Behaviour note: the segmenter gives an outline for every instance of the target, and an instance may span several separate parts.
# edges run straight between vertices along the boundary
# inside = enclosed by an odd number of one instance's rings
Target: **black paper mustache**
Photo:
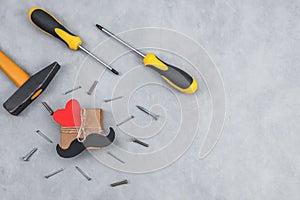
[[[69,147],[66,149],[62,149],[57,143],[56,150],[58,154],[58,155],[64,158],[70,158],[75,156],[79,154],[89,147],[105,147],[109,145],[113,142],[115,138],[115,134],[114,129],[110,127],[110,131],[108,135],[106,136],[98,134],[89,134],[83,142],[79,142],[77,139],[73,140]]]

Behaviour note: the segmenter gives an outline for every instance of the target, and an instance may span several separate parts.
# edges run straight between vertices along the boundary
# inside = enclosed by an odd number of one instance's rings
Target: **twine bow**
[[[84,124],[86,116],[86,111],[84,108],[81,112],[81,121],[77,136],[76,135],[76,139],[80,142],[84,142],[85,138],[86,140],[87,135],[85,131],[85,127],[83,126],[86,124]],[[84,135],[83,136],[83,137],[80,136]]]
[[[90,111],[89,113],[87,109],[82,109],[81,112],[81,123],[79,128],[78,133],[76,137],[79,142],[84,142],[84,141],[89,134],[94,133],[102,133],[103,131],[101,126],[100,126],[99,122],[95,124],[95,122],[93,123],[92,124],[93,120],[91,120],[94,116],[97,120],[98,119],[95,115],[96,113],[97,112],[93,111],[94,115],[92,115]]]

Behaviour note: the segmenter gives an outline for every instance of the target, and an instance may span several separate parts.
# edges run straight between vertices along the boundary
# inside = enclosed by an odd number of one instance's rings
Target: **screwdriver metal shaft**
[[[107,64],[101,60],[85,48],[83,46],[79,45],[78,47],[84,52],[86,53],[97,61],[103,65],[115,74],[118,75],[119,75],[119,72],[113,68],[111,67]]]
[[[103,27],[98,24],[96,24],[97,28],[98,28],[102,31],[108,35],[112,37],[127,47],[135,52],[143,58],[145,58],[146,55],[144,54],[140,51],[136,49],[132,46],[124,41],[120,38],[115,35]]]

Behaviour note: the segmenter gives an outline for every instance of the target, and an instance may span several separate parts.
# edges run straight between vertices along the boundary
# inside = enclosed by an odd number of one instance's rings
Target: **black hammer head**
[[[60,65],[56,62],[55,62],[50,65],[46,67],[32,76],[13,94],[3,105],[6,110],[11,114],[13,115],[17,115],[20,113],[32,102],[44,91],[56,74],[60,68]]]

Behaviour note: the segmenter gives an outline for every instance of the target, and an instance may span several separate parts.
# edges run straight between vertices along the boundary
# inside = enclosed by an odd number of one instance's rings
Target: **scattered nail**
[[[45,176],[43,176],[47,179],[63,171],[65,169],[63,168],[60,169],[48,175]]]
[[[124,184],[128,184],[128,180],[125,180],[121,181],[110,184],[112,188],[113,187],[119,186]]]
[[[36,130],[36,133],[42,137],[50,143],[53,143],[53,141],[39,130]]]
[[[96,87],[98,83],[98,81],[94,81],[94,82],[90,88],[87,93],[89,95],[91,95],[94,90]]]
[[[120,162],[124,164],[125,164],[125,162],[110,152],[108,150],[107,154],[108,154]]]
[[[50,114],[53,115],[54,112],[51,108],[46,102],[42,102],[43,105]]]
[[[79,87],[76,87],[67,91],[64,93],[63,94],[65,95],[72,92],[81,88],[81,86],[77,86]]]
[[[36,147],[32,149],[29,153],[22,157],[23,161],[29,161],[30,157],[38,150]]]
[[[104,102],[107,102],[105,103],[116,100],[123,98],[123,96],[118,96],[120,97],[116,97],[111,99],[105,99]]]
[[[149,147],[149,144],[146,143],[139,140],[135,138],[132,140],[132,141],[146,147]]]
[[[77,166],[74,167],[77,169],[89,182],[92,178],[87,175],[82,169]]]
[[[158,120],[159,116],[159,115],[153,113],[147,109],[141,106],[137,105],[136,106],[136,107],[145,113],[153,118],[153,119]]]
[[[119,126],[125,123],[134,118],[133,114],[132,116],[131,116],[118,124],[115,126]]]

